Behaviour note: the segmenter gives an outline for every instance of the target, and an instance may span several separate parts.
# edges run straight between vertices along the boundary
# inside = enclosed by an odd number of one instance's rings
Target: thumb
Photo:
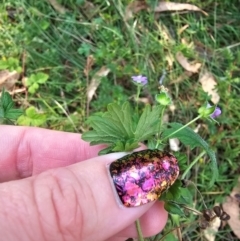
[[[124,155],[123,153],[115,153],[90,159],[71,166],[49,170],[38,175],[17,181],[13,181],[0,184],[0,234],[7,240],[24,240],[22,241],[35,240],[55,241],[64,240],[82,240],[86,241],[99,240],[97,241],[105,240],[129,226],[152,206],[154,201],[141,206],[132,208],[121,207],[116,199],[116,195],[113,189],[110,176],[106,167],[108,164]],[[166,213],[163,213],[163,223],[165,223],[167,217]]]

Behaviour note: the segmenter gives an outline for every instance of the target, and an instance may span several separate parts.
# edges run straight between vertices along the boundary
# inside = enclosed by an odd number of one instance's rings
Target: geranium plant
[[[130,102],[126,102],[121,105],[114,103],[110,103],[107,107],[107,111],[94,114],[88,118],[87,122],[91,129],[82,135],[83,140],[90,142],[90,145],[105,144],[106,148],[102,150],[99,154],[105,154],[113,152],[131,152],[142,144],[146,145],[149,150],[159,150],[163,152],[170,138],[178,138],[183,145],[187,146],[191,149],[198,147],[203,149],[202,153],[193,160],[190,165],[186,165],[186,160],[181,153],[173,153],[177,158],[180,171],[180,175],[173,185],[166,187],[167,191],[160,193],[159,198],[165,202],[165,209],[173,215],[177,219],[177,215],[183,215],[183,209],[187,207],[191,201],[191,195],[187,188],[183,187],[181,180],[185,180],[187,175],[193,166],[203,155],[207,154],[210,160],[209,164],[212,171],[210,186],[212,185],[218,176],[218,168],[215,154],[205,140],[204,140],[188,126],[201,118],[205,118],[216,122],[215,118],[221,114],[221,109],[216,106],[211,106],[206,102],[198,109],[198,116],[186,124],[178,123],[164,123],[163,120],[164,113],[169,105],[173,102],[167,89],[162,84],[159,88],[159,92],[155,97],[155,103],[151,107],[149,104],[140,110],[138,104],[141,91],[148,83],[147,77],[142,75],[132,76],[132,82],[137,86],[136,103],[133,107]],[[139,240],[144,240],[141,233],[139,224],[137,221],[137,227],[139,235]],[[204,214],[196,210],[194,211],[200,213],[201,217],[204,217]]]

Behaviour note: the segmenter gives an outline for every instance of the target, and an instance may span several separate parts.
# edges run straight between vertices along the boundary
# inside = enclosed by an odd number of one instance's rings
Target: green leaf
[[[11,109],[5,113],[5,118],[12,120],[17,120],[19,116],[20,117],[23,113],[23,111],[19,109]]]
[[[36,74],[35,77],[36,81],[40,84],[42,84],[46,82],[48,79],[49,77],[50,76],[44,73],[40,72]]]
[[[34,126],[39,126],[43,125],[46,121],[46,115],[41,113],[38,113],[34,107],[32,106],[28,108],[27,107],[26,114],[27,115],[23,115],[18,118],[17,123],[21,125]]]
[[[38,83],[33,83],[28,89],[28,91],[32,94],[34,94],[39,87]]]
[[[2,94],[0,100],[0,118],[5,119],[11,120],[15,120],[20,116],[21,116],[23,112],[22,110],[13,108],[14,104],[14,103],[10,94],[3,89]]]
[[[146,106],[141,115],[140,118],[135,116],[130,106],[129,102],[125,102],[122,106],[116,103],[109,104],[106,113],[99,113],[90,117],[87,122],[93,130],[87,132],[82,135],[82,140],[89,141],[91,145],[98,144],[107,144],[113,148],[111,149],[106,149],[109,151],[131,151],[135,149],[139,146],[139,142],[147,140],[158,131],[159,123],[159,118],[161,113],[162,107],[158,106],[151,108],[151,106]]]
[[[126,102],[121,106],[115,103],[109,104],[107,108],[107,112],[103,114],[99,114],[89,117],[88,121],[89,125],[94,129],[88,132],[82,134],[82,140],[89,141],[91,145],[94,144],[98,144],[102,143],[111,144],[112,148],[116,148],[116,150],[121,151],[127,151],[125,150],[137,146],[134,137],[133,128],[134,124],[132,118],[132,111],[128,102]]]
[[[190,192],[188,188],[181,188],[183,187],[180,188],[181,196],[175,201],[182,204],[186,204],[188,205],[192,204],[193,200],[193,196],[191,192]]]
[[[217,179],[218,175],[218,171],[217,162],[215,154],[210,148],[208,144],[196,133],[191,129],[191,128],[187,127],[183,129],[172,135],[171,136],[171,138],[178,138],[184,145],[188,146],[192,149],[196,147],[200,147],[204,149],[209,156],[211,161],[212,177],[211,182],[210,180],[210,185],[211,187],[216,179]],[[183,125],[179,123],[170,123],[170,128],[164,130],[163,133],[163,138],[166,137],[174,132],[180,129]]]
[[[108,147],[102,150],[97,154],[101,155],[108,154],[110,151],[111,153],[111,151],[113,147],[111,146]]]
[[[151,106],[147,105],[144,109],[144,110],[139,120],[135,133],[135,139],[141,141],[146,140],[153,135],[157,133],[159,124],[160,112],[161,114],[162,107],[160,106],[154,106],[151,111]]]
[[[31,94],[34,94],[39,87],[39,84],[44,84],[48,79],[49,77],[50,76],[42,72],[40,72],[36,74],[31,74],[29,78],[27,78],[26,85],[29,87],[28,90]]]
[[[1,99],[0,103],[2,108],[4,111],[5,112],[6,112],[12,108],[14,104],[14,103],[11,96],[8,92],[6,92],[3,90],[2,92]]]
[[[175,236],[173,233],[168,233],[166,237],[164,237],[164,241],[178,241],[180,240],[176,237]]]
[[[165,210],[172,214],[176,214],[181,216],[185,216],[185,215],[181,208],[178,204],[171,202],[165,202],[164,206]]]

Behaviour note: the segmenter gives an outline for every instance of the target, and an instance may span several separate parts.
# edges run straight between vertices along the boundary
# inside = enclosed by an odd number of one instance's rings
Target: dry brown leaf
[[[127,6],[125,11],[124,20],[126,21],[134,17],[133,16],[133,15],[140,11],[148,8],[147,4],[145,3],[147,2],[141,1],[134,1],[132,2]]]
[[[156,26],[158,29],[159,33],[161,37],[162,40],[163,38],[164,42],[166,42],[174,44],[175,42],[174,37],[173,39],[172,35],[169,30],[167,26],[164,24],[160,22],[159,22],[155,24],[157,25]]]
[[[208,16],[208,14],[207,13],[196,6],[191,4],[180,3],[172,2],[168,2],[160,1],[158,5],[158,6],[155,7],[154,11],[157,12],[174,11],[181,11],[185,10],[192,11],[199,11],[203,13],[204,15]]]
[[[90,72],[94,63],[94,59],[92,55],[91,55],[87,57],[87,62],[83,71],[86,77],[87,76],[88,77],[89,76],[89,72]]]
[[[176,57],[177,60],[180,65],[186,70],[193,73],[197,73],[199,70],[202,64],[197,62],[198,63],[190,63],[187,59],[181,52],[177,52]]]
[[[56,1],[58,0],[48,0],[49,2],[55,10],[61,14],[65,14],[67,11],[67,9],[66,9],[61,5]]]
[[[180,142],[178,138],[170,138],[169,141],[170,150],[175,151],[179,151],[180,149],[180,145],[179,147],[180,143]]]
[[[194,74],[188,71],[184,71],[178,78],[171,81],[170,84],[174,84],[179,83],[192,76]]]
[[[166,53],[165,58],[168,64],[167,68],[169,69],[167,70],[172,70],[173,69],[174,57],[170,52],[168,53]]]
[[[180,35],[189,27],[189,24],[187,24],[182,27],[177,31],[179,36]]]
[[[211,95],[211,101],[215,104],[219,103],[220,97],[216,89],[215,88],[217,84],[217,83],[212,73],[208,71],[206,71],[200,76],[199,80],[201,84],[204,91],[210,95]]]
[[[21,74],[16,71],[13,71],[11,72],[7,70],[4,70],[0,71],[0,89],[4,87],[7,90],[13,89],[12,88],[17,81],[20,75]]]
[[[240,193],[240,179],[239,177],[237,186],[234,188],[229,197],[228,196],[225,203],[223,203],[223,209],[229,216],[230,214],[230,219],[227,221],[232,230],[236,236],[240,239],[240,212],[239,201],[236,195],[239,195]]]
[[[101,78],[107,76],[110,71],[111,70],[105,67],[107,66],[103,66],[99,71],[95,73],[95,74],[91,80],[89,85],[87,89],[87,101],[89,104],[98,87],[101,82]]]

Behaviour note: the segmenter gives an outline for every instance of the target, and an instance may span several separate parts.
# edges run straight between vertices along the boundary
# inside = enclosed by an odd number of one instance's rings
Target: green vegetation
[[[207,100],[211,101],[211,96],[204,92],[200,79],[206,72],[211,74],[217,83],[216,88],[220,97],[218,104],[222,110],[222,115],[217,119],[220,125],[206,120],[200,120],[189,127],[194,129],[198,126],[198,132],[216,153],[219,170],[219,177],[213,186],[209,188],[212,175],[212,171],[207,164],[208,156],[201,157],[186,178],[193,181],[203,195],[207,206],[212,207],[217,203],[222,203],[234,186],[240,173],[239,165],[240,147],[240,19],[238,0],[176,1],[183,3],[187,2],[197,6],[206,12],[208,16],[199,11],[179,11],[156,13],[155,9],[159,1],[148,0],[149,8],[134,12],[129,0],[100,0],[89,1],[79,0],[59,0],[57,5],[52,1],[14,0],[3,0],[0,4],[0,70],[16,71],[19,75],[13,89],[0,82],[0,86],[12,92],[15,105],[26,113],[13,109],[13,102],[10,108],[3,103],[0,107],[0,117],[12,121],[21,115],[16,122],[20,125],[38,126],[51,129],[83,133],[89,128],[86,118],[93,113],[106,110],[109,103],[122,104],[127,100],[134,101],[136,89],[131,82],[131,76],[141,74],[148,77],[149,83],[140,96],[139,109],[147,103],[153,104],[155,96],[158,92],[159,80],[162,76],[164,86],[169,89],[173,102],[168,111],[168,117],[171,122],[187,123],[197,116],[199,107]],[[182,227],[183,240],[202,240],[202,234],[198,226],[196,215],[188,214],[187,217],[181,216],[179,222]],[[177,57],[179,53],[183,54],[191,64],[200,63],[201,67],[191,72],[182,67]],[[230,231],[229,226],[225,226],[216,236],[216,240],[238,240]],[[201,149],[182,147],[181,152],[185,152],[189,163],[201,154]],[[192,204],[197,210],[203,210],[204,206],[196,190],[192,188],[193,197]],[[162,235],[175,227],[170,219],[166,230],[153,240],[160,240]],[[163,240],[175,240],[171,233]],[[132,18],[128,17],[132,13]]]

